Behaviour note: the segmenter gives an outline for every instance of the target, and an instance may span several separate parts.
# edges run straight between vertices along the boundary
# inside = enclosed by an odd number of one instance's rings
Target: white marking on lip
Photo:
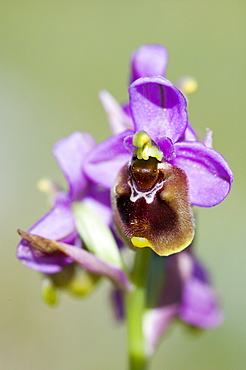
[[[157,191],[161,189],[163,186],[164,181],[163,181],[160,183],[155,185],[155,187],[148,191],[144,192],[142,192],[137,189],[135,184],[130,181],[128,181],[128,184],[131,190],[131,194],[130,199],[131,202],[136,202],[138,199],[143,198],[144,198],[147,204],[151,204],[153,202]]]

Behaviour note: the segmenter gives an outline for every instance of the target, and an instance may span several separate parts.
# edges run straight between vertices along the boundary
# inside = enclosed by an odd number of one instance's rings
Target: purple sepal
[[[133,52],[131,58],[131,70],[130,83],[134,82],[137,79],[141,77],[161,76],[165,76],[168,60],[168,53],[165,47],[161,45],[155,44],[148,44],[140,47]]]
[[[183,290],[182,304],[179,310],[179,318],[190,325],[198,327],[205,329],[211,329],[216,327],[220,325],[223,321],[224,316],[222,312],[218,306],[217,299],[214,290],[209,286],[205,283],[198,279],[195,278],[191,279],[184,285]]]
[[[111,188],[117,175],[119,171],[130,159],[131,155],[125,146],[124,141],[125,137],[132,134],[132,131],[128,130],[120,134],[109,138],[103,142],[97,145],[90,153],[87,157],[87,160],[85,164],[85,172],[88,177],[93,181],[98,184],[106,188]]]
[[[155,142],[159,136],[167,136],[174,142],[178,141],[180,137],[182,137],[187,126],[186,100],[182,93],[168,80],[162,77],[143,77],[132,83],[129,89],[131,110],[133,119],[135,124],[135,131],[146,131]]]
[[[189,184],[190,201],[192,205],[207,207],[216,205],[223,201],[230,191],[233,179],[233,174],[227,162],[222,155],[213,149],[206,147],[203,143],[195,142],[181,142],[175,144],[176,156],[172,162],[172,164],[184,170],[188,178]]]
[[[125,319],[125,315],[124,300],[122,292],[118,289],[113,289],[113,291],[111,293],[111,299],[115,316],[115,317],[117,320],[122,321]]]
[[[128,102],[124,104],[123,103],[122,108],[124,111],[128,116],[129,117],[131,118],[131,112],[129,103]],[[134,126],[133,128],[133,121],[132,124],[131,128],[133,131]]]
[[[210,130],[208,131],[207,131],[203,140],[204,145],[209,148],[212,148],[213,146],[213,132],[214,131]]]
[[[193,265],[192,268],[192,273],[189,279],[186,280],[183,287],[182,298],[182,302],[179,309],[179,316],[182,320],[190,325],[195,326],[206,329],[210,329],[214,328],[218,326],[222,323],[224,315],[218,305],[217,298],[215,292],[212,288],[209,281],[208,273],[196,259],[190,255],[189,255],[192,260]]]
[[[150,310],[145,313],[144,318],[143,327],[145,338],[145,350],[147,355],[150,356],[155,352],[155,349],[161,337],[162,337],[169,327],[176,314],[177,314],[178,306],[177,304],[169,304],[171,305],[157,307]]]
[[[167,257],[163,264],[165,277],[159,295],[159,302],[156,307],[147,311],[144,321],[144,328],[147,354],[152,354],[159,340],[167,330],[174,317],[178,317],[187,324],[205,329],[211,329],[220,325],[223,319],[223,314],[219,307],[215,293],[210,284],[206,270],[201,265],[191,253],[191,247],[175,255]]]
[[[68,243],[76,245],[78,244],[78,238],[75,226],[73,214],[70,205],[60,204],[54,208],[45,215],[33,226],[29,230],[29,232],[49,239],[62,241]],[[17,247],[17,257],[28,267],[37,271],[50,274],[56,273],[62,270],[65,266],[73,261],[66,255],[62,253],[57,253],[53,255],[47,255],[39,253],[29,246],[29,245],[26,241],[22,240]]]
[[[197,141],[197,135],[194,129],[190,123],[189,124],[189,121],[186,129],[184,133],[184,136],[181,141]]]
[[[59,249],[63,251],[67,255],[73,259],[73,260],[92,273],[100,275],[105,277],[109,279],[122,291],[127,292],[132,289],[132,284],[127,276],[119,267],[112,263],[108,262],[89,252],[83,249],[79,248],[74,248],[74,246],[62,243],[59,243]]]
[[[99,97],[107,116],[111,131],[114,135],[130,129],[131,131],[133,128],[133,123],[131,117],[124,110],[124,109],[115,99],[110,93],[104,90],[99,93]]]
[[[84,194],[88,181],[83,172],[83,168],[85,159],[87,154],[95,145],[95,141],[91,135],[87,133],[75,132],[67,137],[60,140],[55,144],[53,148],[53,152],[67,180],[69,187],[69,193],[71,201],[80,199],[83,194]]]

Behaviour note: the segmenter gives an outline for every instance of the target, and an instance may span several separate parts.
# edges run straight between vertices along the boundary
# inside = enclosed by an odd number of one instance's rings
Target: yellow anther
[[[48,178],[42,178],[37,182],[36,186],[39,191],[49,196],[53,195],[58,191],[58,187],[57,186],[53,181]]]
[[[138,133],[137,131],[133,137],[133,145],[137,147],[137,148],[141,148],[146,144],[148,143],[151,144],[151,139],[149,135],[144,131],[139,131]]]
[[[51,306],[54,306],[56,303],[57,305],[58,297],[58,292],[53,283],[49,278],[44,278],[42,285],[42,289],[41,290],[43,301],[47,304]]]
[[[186,76],[182,78],[176,83],[176,87],[177,85],[178,89],[180,89],[182,93],[186,95],[191,94],[193,94],[198,88],[198,84],[194,77],[188,76]]]
[[[157,146],[153,144],[151,139],[149,135],[144,131],[139,131],[138,133],[137,131],[133,137],[133,145],[138,148],[135,150],[135,154],[139,160],[143,159],[148,161],[149,157],[153,157],[157,159],[158,161],[162,161],[163,157],[163,153],[159,150]]]

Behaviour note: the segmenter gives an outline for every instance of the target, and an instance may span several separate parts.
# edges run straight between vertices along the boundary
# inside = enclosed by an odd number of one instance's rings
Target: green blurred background
[[[22,370],[65,369],[79,370],[126,369],[126,329],[114,321],[109,299],[109,284],[105,281],[99,289],[86,300],[76,300],[63,295],[57,308],[49,308],[43,304],[40,297],[41,276],[15,260],[15,251],[18,241],[17,228],[28,229],[48,208],[46,199],[35,187],[37,180],[44,176],[51,176],[64,183],[62,175],[51,153],[52,143],[76,130],[89,131],[99,141],[108,137],[109,133],[104,113],[97,96],[100,89],[107,89],[120,101],[126,101],[130,53],[143,43],[161,43],[169,49],[168,79],[175,81],[183,75],[193,75],[199,82],[199,91],[189,98],[189,119],[202,136],[208,127],[214,130],[214,147],[227,158],[235,174],[235,182],[230,196],[220,205],[211,209],[198,209],[198,238],[197,253],[210,270],[226,316],[225,323],[218,329],[193,336],[182,326],[175,325],[158,349],[151,369],[227,370],[242,369],[246,366],[246,336],[245,315],[246,309],[245,268],[246,255],[245,220],[245,149],[246,127],[245,120],[246,2],[242,0],[212,1],[175,0],[171,1],[39,1],[6,1],[0,0],[0,126],[1,198],[0,341],[0,369]]]

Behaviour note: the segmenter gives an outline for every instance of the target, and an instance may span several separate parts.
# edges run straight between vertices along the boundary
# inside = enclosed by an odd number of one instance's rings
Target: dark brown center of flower
[[[158,168],[158,163],[159,163],[157,159],[153,157],[149,157],[149,160],[139,159],[136,157],[134,157],[129,168],[130,177],[135,183],[138,189],[142,191],[147,191],[151,190],[158,180],[159,171]]]

